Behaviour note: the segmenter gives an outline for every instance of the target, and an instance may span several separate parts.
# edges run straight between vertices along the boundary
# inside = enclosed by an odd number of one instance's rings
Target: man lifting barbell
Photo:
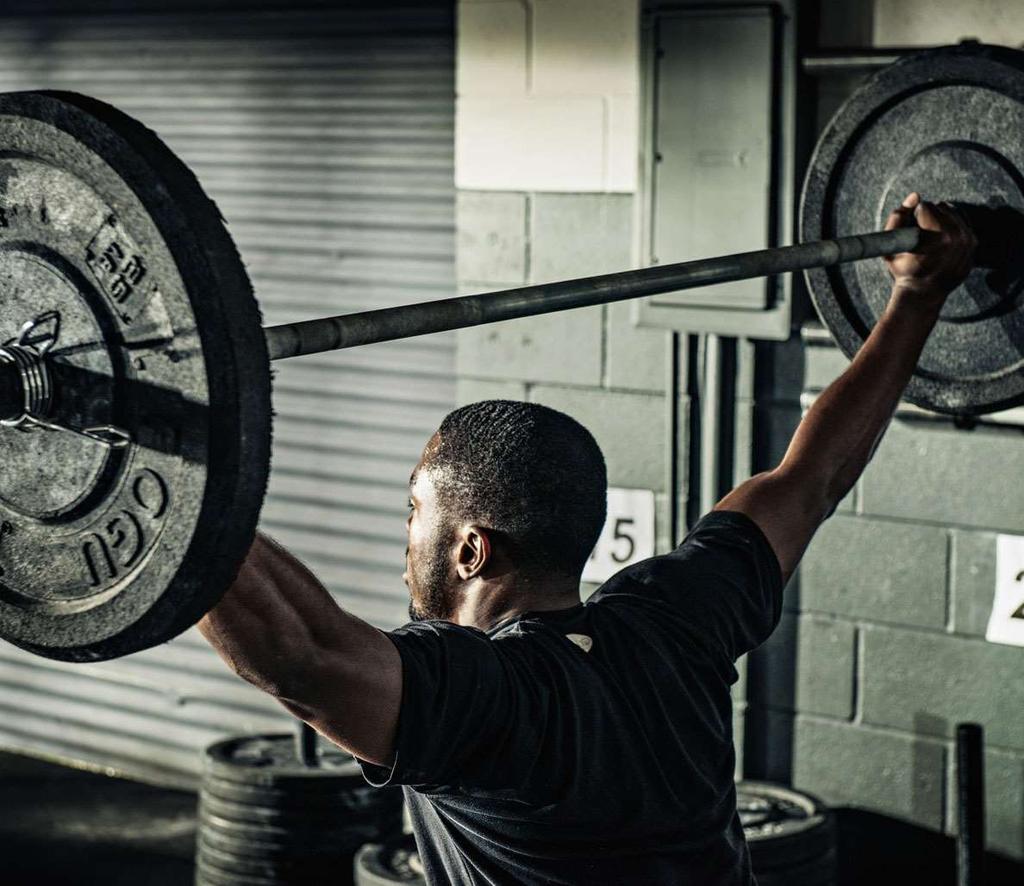
[[[893,281],[888,307],[847,370],[820,396],[803,419],[781,464],[737,487],[697,524],[676,551],[629,567],[580,604],[579,575],[603,524],[606,484],[603,458],[592,436],[570,417],[535,404],[489,401],[453,411],[428,443],[411,479],[407,566],[413,623],[386,634],[343,611],[302,563],[265,536],[258,537],[229,593],[200,623],[200,630],[232,668],[359,759],[372,784],[403,784],[428,881],[460,883],[652,883],[749,884],[753,880],[735,802],[730,688],[736,659],[768,639],[780,616],[782,590],[818,527],[855,483],[882,436],[949,293],[965,278],[971,266],[975,238],[951,207],[924,203],[914,193],[888,218],[887,229],[915,226],[937,233],[921,252],[887,258]]]

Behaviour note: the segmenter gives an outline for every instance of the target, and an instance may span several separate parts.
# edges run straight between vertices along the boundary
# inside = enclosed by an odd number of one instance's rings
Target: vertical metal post
[[[317,754],[317,732],[305,722],[299,721],[297,726],[295,746],[296,750],[296,755],[301,764],[308,767],[315,767],[319,765],[319,760]]]
[[[720,367],[721,363],[721,338],[715,334],[707,334],[704,338],[704,346],[702,355],[700,448],[701,454],[700,502],[701,514],[706,514],[717,503],[721,454],[719,450],[720,429],[721,391]]]
[[[957,781],[957,809],[958,825],[957,848],[957,886],[982,886],[984,879],[985,825],[984,778],[983,750],[984,746],[983,727],[975,723],[960,723],[956,729]]]

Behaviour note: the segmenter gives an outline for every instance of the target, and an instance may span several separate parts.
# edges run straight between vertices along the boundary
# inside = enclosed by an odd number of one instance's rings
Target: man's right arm
[[[729,493],[714,509],[744,513],[762,529],[778,559],[785,579],[792,574],[819,525],[827,518],[863,472],[890,421],[949,293],[963,280],[971,266],[975,239],[951,209],[921,202],[915,193],[888,219],[887,229],[916,223],[924,229],[940,232],[939,243],[921,254],[902,254],[888,259],[895,283],[887,308],[845,372],[820,396],[801,422],[779,467],[756,476]]]

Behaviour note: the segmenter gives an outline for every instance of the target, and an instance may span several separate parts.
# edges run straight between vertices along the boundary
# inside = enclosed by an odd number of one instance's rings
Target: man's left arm
[[[975,238],[951,208],[922,202],[914,193],[890,217],[885,228],[918,224],[922,229],[934,232],[934,242],[921,254],[902,254],[888,258],[894,288],[886,309],[845,372],[821,394],[801,422],[780,465],[747,481],[727,495],[714,509],[742,512],[759,526],[773,548],[786,579],[791,575],[820,524],[829,516],[866,467],[892,417],[946,299],[971,268]]]
[[[276,698],[293,714],[309,723],[328,739],[363,760],[386,767],[392,761],[402,693],[402,663],[396,647],[384,633],[341,609],[322,585],[295,557],[261,533],[256,539],[235,582],[216,607],[199,622],[199,630],[229,666],[244,679]]]

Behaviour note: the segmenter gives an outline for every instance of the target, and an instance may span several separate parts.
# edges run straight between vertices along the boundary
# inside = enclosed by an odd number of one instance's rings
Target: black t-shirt
[[[403,661],[404,686],[393,768],[362,765],[371,784],[404,784],[415,836],[430,884],[698,884],[702,886],[748,886],[752,881],[749,858],[735,806],[731,684],[736,681],[735,659],[765,641],[778,622],[783,581],[776,557],[758,526],[742,514],[716,511],[702,519],[676,551],[635,564],[613,577],[584,604],[553,612],[526,613],[485,632],[438,621],[411,624],[390,633]]]

